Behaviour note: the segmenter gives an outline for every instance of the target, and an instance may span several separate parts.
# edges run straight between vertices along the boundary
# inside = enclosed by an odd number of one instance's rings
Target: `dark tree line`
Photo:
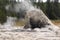
[[[0,0],[0,23],[4,23],[6,20],[6,14],[5,5],[8,3],[7,0]]]
[[[59,13],[60,9],[59,7],[60,3],[59,5],[58,0],[54,0],[54,2],[50,2],[50,0],[47,0],[47,4],[46,2],[47,6],[46,4],[47,9],[46,7],[46,12],[49,18],[52,19],[60,19],[60,11]]]
[[[36,3],[33,4],[38,6],[36,7],[38,8],[39,6],[41,10],[42,9],[43,12],[47,15],[49,19],[56,19],[54,20],[59,19],[60,19],[60,3],[58,1],[60,0],[55,0],[51,2],[49,1],[51,0],[47,0],[47,2],[45,3],[41,2],[40,4],[40,2]]]
[[[8,16],[13,16],[14,18],[15,14],[16,13],[12,13],[8,12],[8,14],[5,8],[5,6],[9,4],[13,4],[13,2],[10,3],[9,0],[0,0],[0,22],[2,25],[5,21],[6,23],[7,17]]]

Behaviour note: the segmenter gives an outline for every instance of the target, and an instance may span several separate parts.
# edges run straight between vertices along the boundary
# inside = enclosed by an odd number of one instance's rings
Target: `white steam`
[[[16,18],[14,17],[8,17],[7,15],[7,20],[3,25],[2,24],[0,28],[4,29],[8,29],[8,30],[13,28],[14,24],[15,24]]]
[[[10,11],[19,12],[24,11],[31,10],[35,9],[31,2],[29,1],[26,0],[22,1],[13,5],[13,7],[10,5],[8,5],[4,8],[6,8],[6,10]]]

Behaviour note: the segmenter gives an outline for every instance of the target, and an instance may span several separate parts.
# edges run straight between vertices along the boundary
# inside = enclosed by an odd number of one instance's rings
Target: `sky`
[[[46,2],[48,0],[43,0],[43,2]],[[15,0],[17,1],[19,0]],[[20,1],[21,1],[22,0],[20,0]],[[60,3],[60,0],[59,1]]]
[[[46,2],[48,0],[43,0],[43,2]]]
[[[46,2],[48,0],[43,0],[43,2]],[[15,0],[17,1],[19,0]],[[20,1],[21,1],[22,0],[20,0]]]
[[[43,0],[43,2],[46,2],[48,0]],[[60,3],[60,0],[59,1]]]

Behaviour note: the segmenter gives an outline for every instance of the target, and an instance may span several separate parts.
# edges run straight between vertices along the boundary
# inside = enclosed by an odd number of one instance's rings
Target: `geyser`
[[[16,12],[18,14],[19,12],[21,16],[21,14],[26,14],[24,15],[25,17],[26,23],[24,27],[25,29],[30,28],[32,29],[37,28],[47,27],[48,29],[54,31],[55,32],[60,28],[56,26],[48,19],[48,18],[42,11],[41,9],[33,8],[35,7],[31,4],[30,0],[29,2],[25,0],[19,3],[14,4],[12,8],[12,5],[10,5],[6,6],[6,10],[10,11],[11,12]]]
[[[13,29],[14,23],[15,25],[16,18],[14,17],[8,17],[7,15],[7,20],[2,26],[3,28],[8,30],[11,29],[9,30]]]

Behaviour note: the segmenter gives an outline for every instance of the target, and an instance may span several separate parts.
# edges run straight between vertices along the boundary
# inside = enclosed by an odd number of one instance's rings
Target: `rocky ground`
[[[15,26],[15,28],[7,30],[8,29],[0,29],[0,40],[60,40],[60,33],[58,34],[54,33],[54,32],[49,30],[46,28],[33,30],[28,29],[26,30],[27,29],[17,28]]]
[[[43,33],[37,32],[0,32],[0,40],[60,40],[60,36],[50,35],[51,34],[46,32],[45,35],[43,31]]]

